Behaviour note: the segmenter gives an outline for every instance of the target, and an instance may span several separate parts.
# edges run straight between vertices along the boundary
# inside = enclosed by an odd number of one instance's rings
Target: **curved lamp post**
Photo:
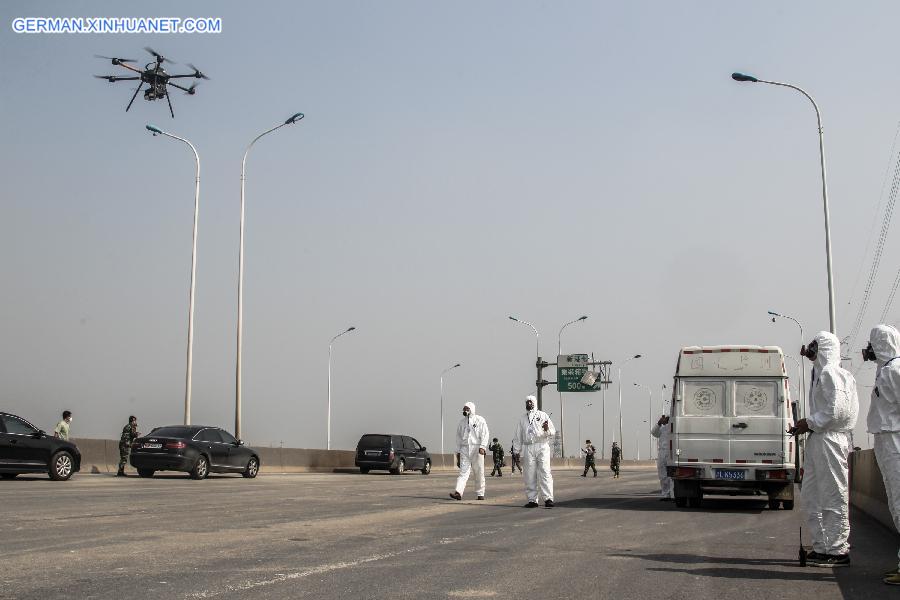
[[[441,446],[442,466],[444,466],[444,423],[443,416],[444,418],[443,405],[443,380],[445,374],[454,369],[461,366],[460,362],[453,365],[443,370],[440,377],[440,418],[441,440]]]
[[[328,391],[327,414],[327,430],[326,449],[331,450],[331,413],[332,375],[332,371],[331,367],[332,363],[332,348],[335,341],[342,336],[356,330],[356,326],[352,326],[332,338],[329,344],[328,373]]]
[[[235,435],[239,440],[241,436],[242,386],[242,324],[244,250],[245,197],[245,167],[248,154],[253,145],[262,137],[286,125],[293,124],[304,118],[304,113],[296,113],[282,123],[260,134],[250,142],[243,156],[241,170],[240,208],[239,258],[237,322],[236,357],[235,426]]]
[[[798,364],[800,390],[799,395],[800,407],[804,415],[806,410],[805,397],[806,392],[805,385],[805,373],[801,363],[795,360]],[[790,316],[777,313],[773,311],[767,311],[772,317],[772,322],[776,322],[776,318],[784,318],[792,321],[798,326],[801,346],[805,343],[802,324],[795,318]]]
[[[185,139],[162,130],[148,123],[145,128],[155,135],[162,135],[182,142],[188,145],[194,153],[196,169],[195,186],[195,200],[193,226],[189,305],[187,344],[186,373],[184,409],[184,424],[189,426],[190,422],[192,383],[192,360],[194,303],[195,291],[196,257],[198,227],[199,207],[200,165],[199,156],[196,149],[192,143]]]
[[[653,418],[652,403],[652,391],[650,386],[644,384],[638,383],[632,383],[636,387],[645,388],[648,392],[648,424],[652,423]],[[652,459],[653,436],[651,434],[649,437],[650,441],[648,453],[648,459]]]
[[[624,445],[622,425],[623,420],[622,415],[622,399],[621,376],[623,366],[632,360],[638,359],[642,357],[642,354],[637,354],[622,362],[622,366],[618,367],[618,395],[619,413],[618,417],[619,425],[619,440],[621,455],[624,460]]]
[[[830,332],[836,335],[835,307],[832,262],[829,205],[828,201],[822,120],[819,108],[814,99],[805,91],[799,87],[791,84],[760,79],[751,75],[735,72],[731,76],[735,81],[742,82],[761,83],[790,88],[802,94],[811,102],[816,113],[818,128],[821,173],[825,231],[825,242],[829,303]]]
[[[562,391],[559,391],[560,411],[560,447],[562,456],[565,457],[564,446],[565,432],[564,423],[564,409],[562,397]],[[560,328],[558,336],[558,357],[561,353],[561,336],[564,329],[572,324],[584,321],[589,317],[583,314],[583,316],[568,322]],[[581,437],[579,432],[579,438]]]
[[[536,335],[536,368],[539,367],[537,363],[541,360],[540,353],[540,334],[533,324],[509,315],[509,319],[515,322],[524,324],[530,327]],[[538,410],[542,410],[542,387],[539,382],[537,382],[538,377],[536,377],[536,392],[537,406]]]

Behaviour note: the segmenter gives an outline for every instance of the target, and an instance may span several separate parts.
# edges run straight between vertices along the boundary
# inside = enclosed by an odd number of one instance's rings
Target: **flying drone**
[[[189,63],[186,65],[194,71],[189,74],[168,74],[163,67],[163,63],[176,64],[151,48],[146,46],[144,49],[153,56],[155,60],[146,64],[143,70],[130,64],[137,60],[96,55],[95,57],[110,60],[112,65],[122,67],[138,74],[134,76],[102,75],[94,75],[94,77],[107,80],[110,84],[118,81],[141,80],[126,108],[126,113],[130,108],[137,95],[146,83],[148,87],[144,91],[144,100],[151,101],[166,98],[172,118],[174,117],[171,98],[167,86],[171,86],[181,90],[190,95],[194,95],[198,81],[189,87],[185,87],[174,82],[171,80],[185,78],[210,79],[193,65]]]

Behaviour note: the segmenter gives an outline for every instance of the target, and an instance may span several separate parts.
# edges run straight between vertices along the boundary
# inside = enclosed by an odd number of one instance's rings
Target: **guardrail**
[[[891,530],[895,529],[888,505],[886,492],[882,475],[872,449],[851,452],[849,460],[850,466],[850,502],[861,510],[879,521]]]
[[[286,448],[282,447],[263,447],[251,446],[260,453],[261,473],[290,473],[347,471],[355,468],[354,461],[354,451]],[[116,473],[119,460],[118,440],[78,438],[72,440],[78,447],[82,455],[81,471],[85,473]],[[455,470],[455,454],[432,454],[433,470]],[[565,459],[554,458],[552,462],[553,469],[583,469],[584,459],[569,458]],[[622,468],[655,466],[655,461],[622,461]],[[608,470],[608,461],[597,461],[598,471]],[[485,468],[489,471],[493,467],[490,453],[485,458]],[[508,474],[511,463],[508,456],[505,469]],[[129,465],[126,470],[132,471]]]

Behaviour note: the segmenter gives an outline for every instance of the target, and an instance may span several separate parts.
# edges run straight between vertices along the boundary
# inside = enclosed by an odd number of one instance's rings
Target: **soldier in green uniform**
[[[126,476],[125,467],[128,461],[131,445],[136,438],[140,435],[137,428],[137,418],[133,415],[129,417],[129,421],[122,431],[119,444],[120,458],[117,475],[122,477]]]
[[[619,474],[621,455],[621,450],[618,445],[617,442],[613,442],[612,446],[610,464],[610,469],[612,470],[614,478],[619,478]]]
[[[510,449],[511,461],[511,471],[514,475],[517,467],[521,475],[522,469],[520,461],[520,454],[515,452],[515,448],[513,444]]]
[[[597,478],[597,470],[595,464],[596,447],[592,445],[589,439],[585,441],[586,446],[581,450],[585,455],[585,462],[584,471],[581,477],[586,477],[589,468],[593,470],[593,476]]]
[[[495,476],[495,473],[502,478],[502,471],[501,469],[503,465],[504,455],[504,450],[501,443],[499,443],[498,438],[493,438],[492,444],[488,448],[488,450],[492,451],[493,461],[494,466],[492,471],[491,476]]]

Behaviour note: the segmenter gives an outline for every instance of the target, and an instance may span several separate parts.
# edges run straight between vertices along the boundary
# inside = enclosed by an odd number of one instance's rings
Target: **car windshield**
[[[185,427],[171,426],[169,427],[163,427],[153,430],[149,435],[161,437],[182,438],[186,438],[190,439],[194,435],[195,430]]]
[[[390,446],[390,436],[386,435],[363,435],[358,444],[362,448],[382,448]]]

